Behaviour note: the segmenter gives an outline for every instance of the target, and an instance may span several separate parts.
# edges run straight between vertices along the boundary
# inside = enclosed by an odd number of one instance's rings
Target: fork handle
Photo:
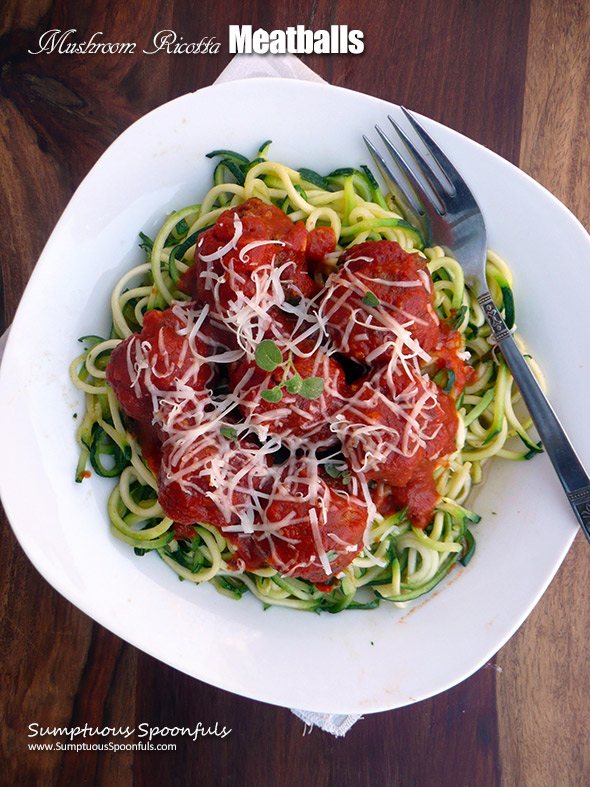
[[[527,407],[546,451],[561,482],[578,521],[590,543],[590,479],[567,436],[556,414],[514,340],[489,292],[485,292],[477,298],[482,307],[488,322]]]

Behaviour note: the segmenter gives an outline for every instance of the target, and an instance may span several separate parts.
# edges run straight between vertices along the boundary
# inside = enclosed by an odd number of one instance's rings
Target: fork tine
[[[405,146],[408,152],[418,166],[420,173],[428,184],[436,200],[436,206],[439,213],[444,215],[445,211],[445,186],[405,132],[391,116],[387,117]],[[453,187],[445,177],[446,187],[446,191],[454,191]],[[430,200],[432,203],[432,196]]]
[[[375,127],[386,147],[410,185],[417,198],[422,210],[427,214],[429,206],[440,214],[444,212],[444,207],[436,193],[432,194],[426,190],[423,184],[416,176],[413,170],[386,134],[377,126]],[[421,161],[416,161],[419,165]]]
[[[402,111],[425,146],[437,163],[440,169],[445,176],[451,188],[457,191],[458,186],[462,185],[464,181],[460,174],[441,149],[408,110],[402,106]]]
[[[372,156],[397,204],[398,204],[405,218],[411,223],[423,230],[425,220],[420,208],[416,201],[415,196],[408,193],[402,184],[402,180],[393,173],[390,167],[377,150],[373,144],[367,137],[363,135],[363,139]]]

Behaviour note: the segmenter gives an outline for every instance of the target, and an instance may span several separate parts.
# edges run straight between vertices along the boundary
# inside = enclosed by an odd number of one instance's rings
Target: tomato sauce
[[[239,393],[240,402],[239,407],[243,415],[256,425],[270,424],[273,433],[289,444],[305,437],[317,444],[333,444],[335,439],[328,422],[332,416],[341,409],[348,393],[343,369],[336,361],[320,350],[313,351],[313,345],[312,352],[308,357],[295,357],[289,375],[298,374],[302,380],[319,375],[328,383],[318,398],[306,399],[283,387],[280,403],[266,402],[261,395],[262,391],[282,385],[285,370],[281,367],[271,373],[261,370],[253,359],[236,363],[230,371],[230,383],[233,391]]]
[[[330,227],[324,227],[320,226],[313,229],[309,232],[306,253],[307,261],[315,263],[322,262],[327,255],[334,252],[336,248],[337,240],[334,230]]]
[[[331,576],[335,575],[348,565],[360,550],[367,521],[366,506],[359,500],[343,491],[343,487],[326,476],[319,476],[314,487],[317,491],[311,496],[309,485],[309,463],[303,461],[298,465],[288,464],[279,483],[288,489],[288,499],[273,500],[272,495],[266,511],[266,517],[270,523],[287,522],[280,530],[280,537],[270,536],[268,563],[285,574],[289,574],[317,583],[325,582],[328,576],[318,553],[317,539],[321,539],[324,553],[324,561],[329,560]],[[321,516],[322,502],[328,495],[329,503],[325,517]],[[314,514],[317,522],[317,534],[307,525]]]
[[[453,400],[434,385],[418,387],[422,381],[404,373],[397,374],[391,383],[383,371],[365,378],[351,388],[356,393],[352,401],[344,406],[341,411],[346,428],[342,436],[344,452],[353,458],[353,466],[370,480],[387,481],[391,486],[400,487],[406,485],[424,458],[443,456],[455,450],[454,438],[459,423]],[[405,446],[403,439],[408,427],[408,413],[391,405],[397,396],[408,395],[408,391],[414,389],[416,399],[424,393],[428,396],[425,410],[415,418],[419,428],[423,429],[424,440],[412,439]],[[387,451],[397,433],[400,437],[398,450]],[[349,430],[351,424],[359,429]],[[365,440],[363,431],[368,432]]]
[[[439,344],[432,354],[438,368],[450,370],[455,376],[452,386],[449,387],[454,393],[458,395],[464,390],[465,386],[474,382],[477,376],[477,371],[465,362],[459,354],[461,347],[461,335],[455,331],[446,323],[441,323],[440,328],[440,340]]]
[[[403,486],[392,486],[390,491],[392,503],[397,510],[407,507],[407,515],[414,526],[423,529],[427,527],[430,522],[433,510],[440,499],[435,487],[433,478],[434,462],[423,460],[417,464],[409,481]]]
[[[424,282],[430,280],[425,261],[417,254],[408,254],[397,243],[389,241],[369,241],[354,246],[342,255],[343,267],[328,280],[328,291],[324,309],[329,315],[328,329],[336,347],[343,354],[364,364],[371,357],[371,364],[386,363],[391,356],[392,346],[399,337],[392,324],[407,325],[408,334],[427,352],[435,348],[440,338],[439,321],[432,307],[433,297]],[[382,312],[387,318],[380,323],[374,312],[381,305],[387,308]],[[367,330],[367,321],[370,317],[373,324],[377,321],[380,330]]]
[[[180,278],[179,287],[202,303],[206,303],[221,316],[226,315],[230,304],[236,300],[238,291],[249,297],[254,297],[256,290],[255,272],[272,267],[284,268],[281,274],[281,282],[287,299],[297,299],[310,296],[316,289],[314,283],[307,270],[305,255],[308,233],[301,222],[294,225],[284,212],[253,197],[236,208],[222,212],[213,228],[204,231],[197,242],[194,265]],[[235,245],[220,257],[215,256],[230,243],[239,232]],[[222,283],[212,287],[214,277]],[[268,241],[259,245],[251,245],[261,241]]]
[[[162,311],[154,309],[146,312],[141,333],[130,336],[113,350],[106,372],[107,379],[124,411],[137,421],[151,423],[154,417],[154,390],[162,393],[176,391],[178,379],[187,378],[186,383],[196,391],[204,391],[212,377],[212,369],[207,363],[196,361],[187,336],[181,333],[188,323],[173,309]],[[205,357],[209,353],[208,346],[200,336],[194,338],[196,352]]]
[[[279,209],[254,198],[222,213],[213,227],[200,234],[192,267],[181,277],[180,286],[194,301],[161,311],[147,311],[142,331],[124,340],[112,353],[106,375],[141,445],[145,459],[158,478],[159,499],[165,514],[174,520],[177,539],[193,539],[195,523],[206,522],[218,528],[235,549],[229,568],[251,570],[269,564],[285,575],[306,579],[328,593],[338,584],[337,576],[362,549],[372,505],[384,514],[406,508],[413,526],[427,528],[438,500],[432,472],[454,449],[458,423],[455,400],[474,373],[461,356],[461,337],[437,317],[433,307],[432,285],[424,260],[389,241],[367,241],[342,253],[338,267],[321,290],[313,278],[336,247],[335,231],[326,226],[307,231],[301,221],[295,224]],[[240,295],[253,297],[271,271],[279,271],[283,296],[265,310],[266,326],[259,335],[273,339],[284,361],[271,372],[259,367],[252,354],[232,363],[208,362],[221,345],[238,347],[226,338],[235,334],[233,306]],[[333,478],[316,452],[327,449],[342,456],[347,480]],[[289,379],[319,377],[325,382],[321,394],[309,398]],[[423,373],[424,368],[448,370],[454,377],[446,393]],[[317,312],[324,315],[330,342],[306,338]],[[347,382],[339,358],[360,364],[361,376]],[[221,421],[215,421],[221,398],[218,388],[235,400]],[[191,327],[205,305],[212,320],[197,331]],[[309,308],[308,320],[285,313],[288,304]],[[261,395],[270,389],[281,392],[275,402]],[[275,441],[271,452],[263,453],[268,440]],[[245,532],[239,530],[246,518],[250,524]]]

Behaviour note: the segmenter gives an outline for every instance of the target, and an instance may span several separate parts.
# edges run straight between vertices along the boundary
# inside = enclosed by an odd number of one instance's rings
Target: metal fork
[[[460,263],[464,271],[466,282],[475,294],[523,398],[547,453],[561,482],[581,528],[590,543],[590,480],[554,411],[516,344],[489,292],[485,276],[487,243],[486,227],[481,210],[465,181],[441,149],[412,115],[402,107],[402,111],[440,171],[436,173],[408,136],[393,118],[388,117],[407,152],[403,155],[381,128],[375,127],[398,169],[398,176],[367,137],[363,137],[386,183],[408,221],[420,229],[427,243],[439,245]]]

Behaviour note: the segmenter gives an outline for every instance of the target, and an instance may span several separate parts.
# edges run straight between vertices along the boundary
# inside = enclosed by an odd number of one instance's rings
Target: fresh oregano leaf
[[[276,344],[271,340],[265,339],[256,347],[255,354],[255,361],[258,367],[267,372],[272,372],[283,363],[282,353]]]
[[[325,466],[325,470],[328,475],[335,479],[340,479],[343,484],[348,484],[351,479],[351,473],[347,465],[343,463],[327,463]]]
[[[365,295],[362,300],[362,303],[368,306],[373,307],[377,307],[381,304],[379,300],[372,291],[367,291]]]
[[[276,386],[275,387],[268,389],[263,390],[261,393],[261,397],[266,401],[270,403],[275,403],[281,401],[283,395],[280,387]]]
[[[339,464],[331,463],[327,463],[325,466],[325,470],[327,474],[333,478],[339,478],[343,470],[343,466]]]
[[[238,434],[235,428],[231,427],[220,427],[220,434],[227,439],[235,442],[236,446],[239,445],[239,441]]]
[[[289,393],[296,394],[300,392],[303,384],[303,380],[299,374],[296,373],[286,382],[285,387]]]
[[[298,394],[307,399],[316,399],[320,397],[324,390],[325,383],[323,378],[319,377],[310,377],[302,380],[302,384]]]

